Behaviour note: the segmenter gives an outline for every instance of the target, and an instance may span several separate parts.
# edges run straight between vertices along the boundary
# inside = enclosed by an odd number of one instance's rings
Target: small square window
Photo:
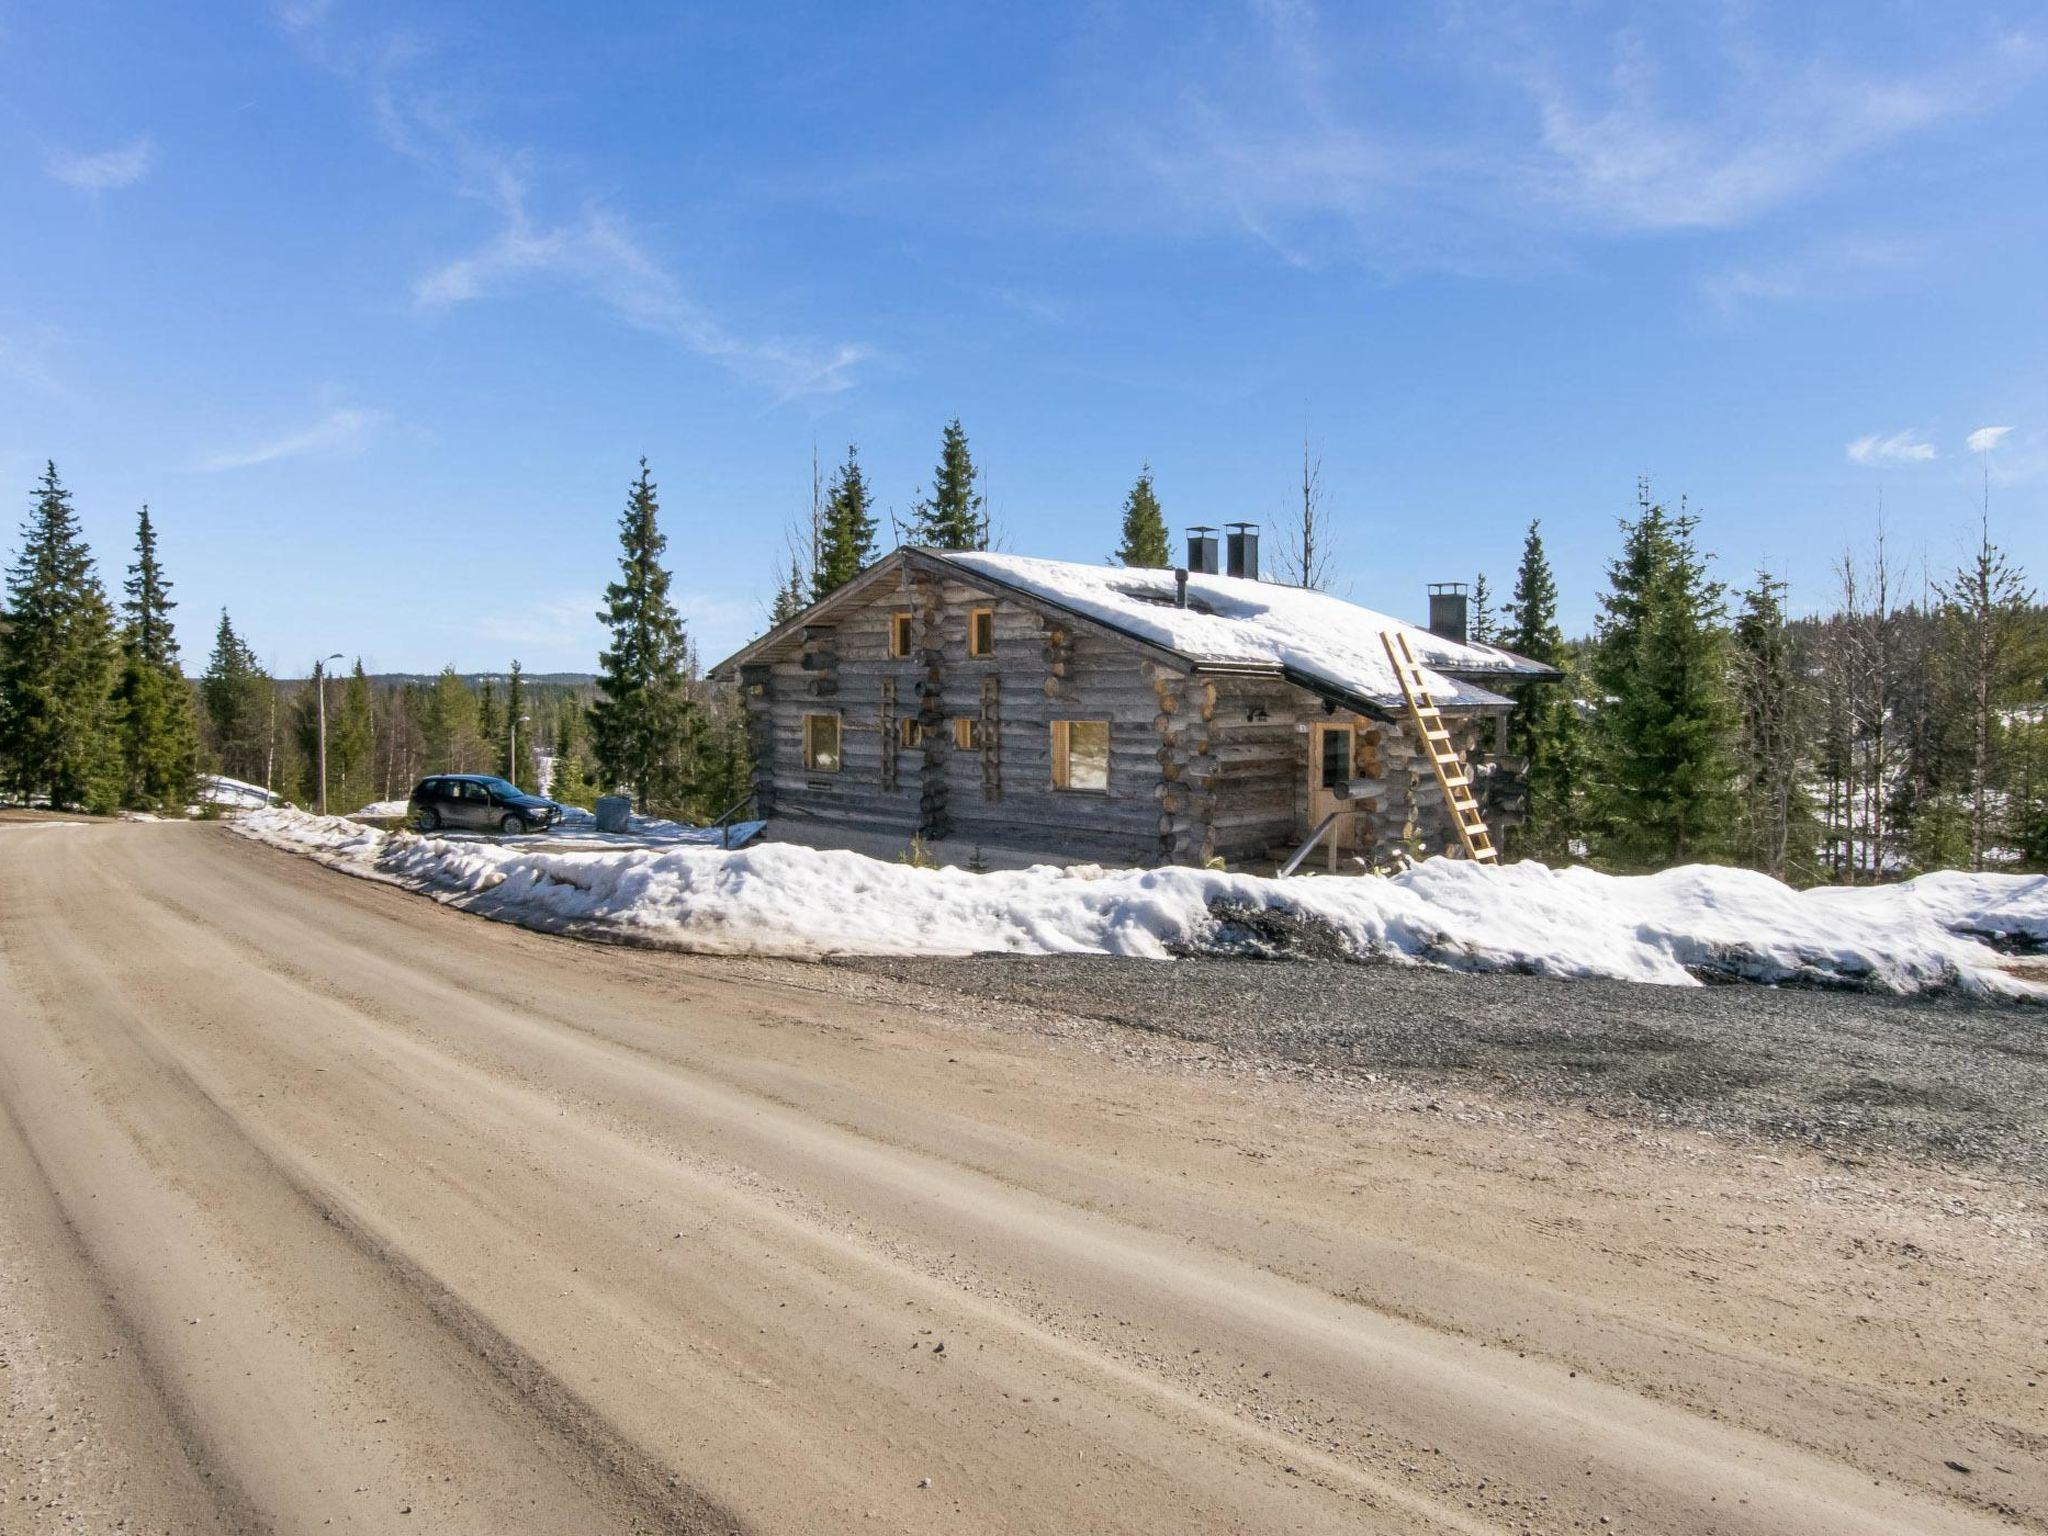
[[[994,648],[994,610],[987,608],[978,608],[970,611],[968,631],[968,652],[971,657],[984,658],[992,656]]]
[[[954,746],[960,750],[979,750],[983,744],[983,722],[977,717],[963,716],[954,718],[953,725]]]
[[[841,721],[837,714],[807,714],[804,718],[804,761],[806,770],[823,773],[837,773],[841,767]]]
[[[914,716],[906,716],[898,718],[896,735],[899,746],[906,749],[915,749],[922,745],[924,738],[924,729],[922,720]]]
[[[908,611],[898,611],[891,615],[890,655],[895,658],[907,658],[912,654],[913,640],[913,614]]]
[[[1107,792],[1109,772],[1109,724],[1105,721],[1057,720],[1051,722],[1052,776],[1054,789],[1082,792]]]

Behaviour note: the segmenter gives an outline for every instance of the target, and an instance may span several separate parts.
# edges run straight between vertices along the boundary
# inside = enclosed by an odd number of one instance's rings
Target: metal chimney
[[[1255,581],[1259,579],[1259,525],[1248,522],[1237,522],[1226,525],[1226,541],[1227,575]]]
[[[1466,584],[1461,581],[1429,584],[1429,631],[1439,637],[1461,645],[1468,643],[1469,617],[1469,600]]]
[[[1220,575],[1218,541],[1214,527],[1197,525],[1187,529],[1187,566],[1192,574]]]

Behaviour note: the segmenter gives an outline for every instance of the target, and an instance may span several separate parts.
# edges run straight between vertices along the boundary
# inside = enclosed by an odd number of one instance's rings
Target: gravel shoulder
[[[1482,1094],[1508,1101],[1568,1107],[1595,1118],[1793,1145],[1845,1161],[1892,1154],[1944,1167],[2048,1181],[2048,1008],[1947,998],[1900,998],[1743,985],[1686,988],[1439,972],[1416,968],[1308,960],[1265,962],[1191,960],[1162,964],[1097,957],[987,957],[953,960],[839,962],[853,969],[994,1001],[1045,1008],[1202,1047],[1226,1065],[1402,1085],[1424,1093]]]

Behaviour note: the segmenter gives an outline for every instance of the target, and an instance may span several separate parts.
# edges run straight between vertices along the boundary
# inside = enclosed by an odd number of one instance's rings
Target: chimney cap
[[[1235,521],[1224,524],[1226,529],[1231,530],[1256,529],[1261,525],[1255,521]]]
[[[1459,581],[1435,582],[1428,584],[1428,591],[1430,595],[1446,594],[1464,594],[1467,590],[1467,583]]]
[[[1186,531],[1190,533],[1214,533],[1217,529],[1212,525],[1189,525]]]

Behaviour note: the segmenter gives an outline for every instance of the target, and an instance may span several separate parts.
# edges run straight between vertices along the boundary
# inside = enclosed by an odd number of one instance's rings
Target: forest
[[[1508,835],[1508,855],[1632,872],[1698,861],[1741,864],[1799,885],[1885,881],[1937,868],[2048,870],[2048,609],[1992,535],[1988,492],[1968,553],[1952,570],[1908,572],[1878,524],[1864,547],[1843,550],[1826,606],[1794,614],[1783,579],[1761,569],[1735,589],[1718,577],[1696,511],[1657,500],[1645,479],[1623,515],[1590,635],[1565,636],[1541,525],[1530,524],[1505,601],[1482,571],[1473,584],[1472,637],[1560,667],[1566,683],[1523,685],[1509,729],[1510,764],[1528,780],[1528,819]],[[202,668],[187,671],[150,510],[142,507],[118,600],[107,591],[54,463],[37,484],[0,609],[0,783],[14,799],[97,812],[183,813],[202,773],[225,775],[338,814],[402,798],[424,772],[492,772],[576,806],[621,789],[647,814],[708,820],[745,797],[750,777],[742,712],[729,692],[708,682],[670,589],[657,488],[643,459],[618,522],[619,568],[598,612],[610,636],[590,680],[532,679],[513,658],[501,673],[376,676],[333,656],[297,678],[272,677],[224,610]],[[881,521],[854,448],[827,481],[815,473],[810,517],[793,528],[770,619],[788,618],[850,579],[880,554]],[[898,543],[986,548],[995,536],[965,433],[956,419],[945,427],[929,493],[891,530]],[[1331,530],[1316,464],[1305,451],[1296,522],[1280,531],[1282,577],[1318,588],[1331,582]],[[1135,567],[1171,563],[1166,517],[1147,467],[1105,528],[1119,536],[1112,560]]]

